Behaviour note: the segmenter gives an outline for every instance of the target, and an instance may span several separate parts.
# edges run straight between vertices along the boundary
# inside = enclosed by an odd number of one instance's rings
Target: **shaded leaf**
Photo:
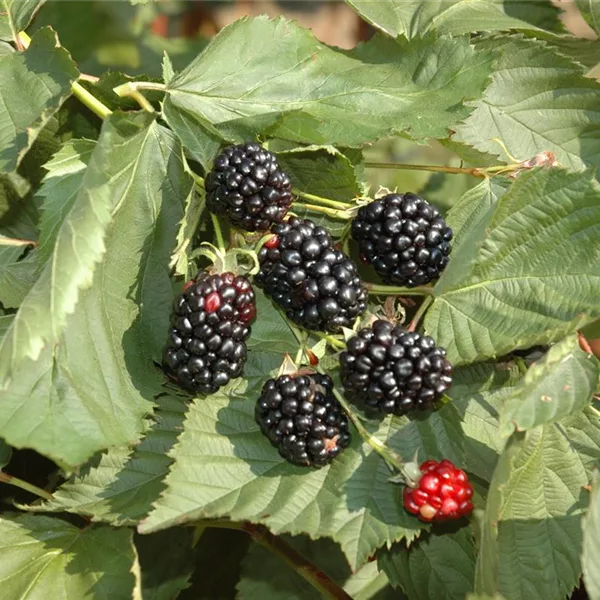
[[[0,470],[9,463],[12,455],[12,449],[5,441],[0,439]],[[1,322],[4,317],[0,317],[0,324]],[[0,338],[1,336],[1,330],[0,332]]]
[[[516,348],[525,348],[558,340],[598,317],[600,306],[595,290],[600,272],[600,247],[592,241],[600,235],[600,206],[597,201],[600,188],[589,172],[571,173],[555,168],[536,170],[520,175],[509,191],[500,198],[478,222],[477,228],[455,248],[459,261],[450,263],[435,287],[435,302],[426,315],[425,328],[440,344],[447,348],[450,360],[457,364],[501,356]]]
[[[587,592],[591,600],[598,600],[600,595],[600,502],[598,494],[600,482],[600,477],[596,471],[593,479],[591,496],[587,514],[582,523],[583,533],[583,548],[582,561],[585,586]]]
[[[431,599],[448,600],[464,600],[466,593],[473,589],[475,566],[476,550],[470,527],[463,527],[454,531],[444,531],[426,534],[408,548],[403,544],[395,544],[391,549],[382,551],[378,558],[379,567],[385,572],[393,586],[402,588],[410,600],[427,600]]]
[[[183,212],[183,204],[193,182],[185,172],[181,149],[171,132],[158,125],[149,114],[111,116],[94,152],[80,193],[58,235],[53,256],[17,314],[0,350],[11,356],[11,347],[22,341],[19,335],[35,335],[37,340],[53,312],[48,310],[48,287],[65,294],[59,283],[74,277],[74,269],[83,268],[85,276],[94,266],[80,263],[87,250],[94,260],[100,254],[102,261],[95,269],[91,288],[83,292],[63,331],[45,348],[36,362],[22,361],[0,403],[0,431],[13,446],[33,448],[63,465],[76,467],[102,448],[136,442],[144,427],[143,417],[151,410],[154,396],[162,390],[163,375],[152,365],[152,358],[160,354],[165,340],[173,295],[168,265]],[[68,243],[73,241],[85,245],[76,258]],[[99,224],[97,218],[104,209],[106,222]],[[29,312],[23,315],[23,308],[26,304]]]
[[[559,10],[546,1],[513,0],[346,0],[365,20],[393,37],[403,35],[410,39],[435,31],[456,35],[481,31],[492,31],[516,29],[534,29],[538,28],[559,29],[563,26],[558,18]]]
[[[0,57],[0,171],[7,172],[14,171],[45,125],[71,93],[71,84],[78,78],[78,72],[68,53],[56,45],[55,33],[48,28],[38,32],[33,36],[30,47],[24,52],[5,55]]]
[[[18,33],[26,29],[35,14],[46,0],[1,0],[0,5],[0,39],[8,41],[16,41]]]
[[[175,528],[148,536],[136,535],[134,539],[139,558],[142,584],[142,600],[172,600],[178,596],[180,592],[188,587],[191,574],[194,568],[192,543],[193,531],[179,528]]]
[[[588,411],[565,419],[560,423],[541,426],[523,433],[515,433],[509,440],[496,469],[490,488],[484,522],[476,575],[476,592],[492,594],[498,591],[509,599],[549,600],[565,598],[578,583],[581,572],[580,556],[582,540],[581,520],[587,501],[587,493],[583,488],[588,482],[591,469],[600,456],[600,423],[597,417]]]
[[[195,158],[208,167],[220,140],[245,140],[265,131],[271,136],[306,144],[325,144],[356,146],[385,135],[403,132],[416,139],[447,136],[448,129],[469,114],[462,101],[479,95],[489,74],[491,56],[474,52],[466,38],[425,39],[411,43],[378,37],[350,52],[335,50],[318,42],[310,32],[284,19],[270,20],[260,17],[253,19],[245,18],[222,30],[200,56],[169,82],[164,107],[164,116]],[[422,102],[426,97],[428,112],[422,112]]]
[[[91,527],[80,529],[64,521],[51,517],[27,515],[12,517],[6,515],[0,518],[0,578],[4,584],[3,595],[6,600],[21,600],[25,598],[52,598],[57,600],[88,599],[131,600],[135,581],[131,571],[135,560],[131,531],[126,529],[113,529],[106,527]]]
[[[277,556],[258,544],[252,544],[243,562],[241,577],[237,585],[237,597],[241,600],[273,600],[281,598],[288,600],[321,600],[322,594],[311,587],[299,573],[289,567]],[[375,562],[368,563],[357,572],[352,574],[345,559],[338,546],[329,540],[318,540],[314,542],[305,537],[294,537],[286,536],[285,541],[350,594],[356,600],[381,600],[394,598],[400,600],[397,593],[390,588],[385,574],[379,573]]]
[[[519,431],[530,429],[536,426],[554,422],[582,409],[590,403],[597,386],[599,375],[598,361],[595,357],[586,353],[580,348],[578,337],[573,335],[551,347],[542,360],[532,365],[519,385],[515,387],[512,393],[505,401],[501,414],[501,433],[506,436],[510,435],[514,430]]]
[[[6,308],[17,308],[24,298],[35,281],[37,268],[36,262],[29,257],[24,260],[18,260],[27,248],[23,246],[4,246],[0,245],[0,303]]]
[[[493,47],[501,52],[490,84],[469,118],[456,128],[454,139],[474,146],[477,150],[500,156],[502,160],[508,160],[500,141],[517,160],[526,160],[543,151],[554,151],[558,161],[566,167],[579,168],[588,165],[600,166],[600,113],[597,109],[597,99],[600,92],[600,83],[583,75],[579,66],[554,51],[544,43],[532,40],[509,38],[480,44],[487,49]]]

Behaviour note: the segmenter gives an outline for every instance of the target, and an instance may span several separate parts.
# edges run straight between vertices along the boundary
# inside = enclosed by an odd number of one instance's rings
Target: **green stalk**
[[[202,526],[207,527],[233,529],[245,532],[256,542],[277,556],[311,585],[325,598],[329,600],[353,600],[350,596],[337,584],[302,555],[283,540],[273,534],[264,526],[245,522],[241,523],[222,520],[208,520],[199,522]]]
[[[225,244],[224,239],[218,218],[215,214],[211,213],[211,218],[217,242],[217,247],[224,255],[226,252],[226,248]]]
[[[341,350],[345,350],[346,346],[343,342],[329,335],[325,334],[321,332],[315,332],[320,338],[326,340],[328,344],[334,348]]]
[[[331,217],[335,219],[343,220],[347,220],[352,217],[347,210],[339,210],[316,205],[295,202],[292,204],[292,208],[296,207],[296,208],[313,212],[324,214]]]
[[[369,294],[373,295],[382,294],[380,295],[416,296],[429,296],[433,294],[433,287],[420,286],[408,288],[406,287],[390,286],[367,283],[364,284]]]
[[[418,326],[422,318],[429,307],[433,302],[433,296],[427,296],[424,300],[410,323],[408,327],[408,331],[414,332]]]
[[[134,84],[136,82],[128,82],[113,88],[113,92],[120,97],[129,97],[136,101],[140,106],[143,109],[153,114],[155,111],[153,106]]]
[[[0,482],[8,484],[19,488],[35,495],[46,500],[52,500],[53,498],[52,494],[43,489],[18,478],[3,472],[0,472]]]
[[[365,162],[365,168],[389,169],[406,170],[434,172],[453,174],[467,174],[479,178],[486,178],[512,172],[517,171],[523,168],[522,164],[518,163],[507,165],[500,165],[489,167],[475,167],[471,168],[461,167],[455,167],[436,165],[417,165],[402,163],[370,162]]]
[[[353,207],[352,203],[347,203],[326,198],[305,192],[295,189],[292,189],[292,193],[299,197],[310,201],[314,204],[338,209],[345,210]]]

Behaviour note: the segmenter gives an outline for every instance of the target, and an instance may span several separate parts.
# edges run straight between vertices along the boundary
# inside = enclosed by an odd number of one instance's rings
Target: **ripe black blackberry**
[[[295,322],[310,330],[338,331],[342,326],[351,327],[356,317],[366,311],[367,293],[361,284],[356,265],[341,251],[335,249],[331,235],[322,227],[318,227],[311,221],[293,217],[284,223],[275,225],[272,230],[277,237],[272,238],[259,252],[260,271],[255,280],[275,302],[285,309],[288,317]]]
[[[263,433],[279,451],[280,455],[288,461],[296,465],[321,467],[331,462],[350,442],[350,436],[348,420],[340,405],[333,395],[333,381],[329,376],[318,374],[296,376],[284,375],[266,382],[256,405],[255,418]]]
[[[347,342],[347,351],[341,352],[340,359],[342,383],[349,396],[370,407],[390,414],[403,415],[411,411],[428,409],[442,396],[452,383],[452,366],[446,358],[445,350],[437,346],[431,337],[408,331],[385,320],[376,320],[372,326],[361,330]]]
[[[248,231],[267,230],[273,223],[282,222],[292,202],[291,181],[287,174],[280,170],[275,155],[255,143],[247,143],[228,147],[215,159],[213,169],[206,177],[205,184],[208,210],[216,214],[226,216],[232,224]]]
[[[230,272],[219,274],[210,274],[201,270],[194,279],[187,283],[182,294],[174,302],[169,339],[163,354],[163,363],[166,373],[186,390],[203,395],[214,393],[231,379],[241,376],[247,355],[246,340],[250,333],[250,324],[256,315],[255,296],[250,282],[244,276],[237,276]]]
[[[425,284],[438,278],[448,263],[451,250],[452,231],[440,215],[439,211],[425,200],[411,193],[404,194],[390,194],[360,208],[356,217],[352,223],[352,236],[359,246],[361,257],[366,263],[372,265],[385,282],[403,286],[412,287]]]

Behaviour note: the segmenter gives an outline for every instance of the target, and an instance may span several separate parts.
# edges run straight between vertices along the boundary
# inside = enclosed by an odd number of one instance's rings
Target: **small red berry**
[[[277,248],[279,245],[279,237],[276,235],[274,235],[268,239],[264,244],[264,247],[271,249]]]
[[[221,306],[221,298],[218,292],[211,292],[205,299],[205,304],[204,308],[207,313],[212,313],[217,311]]]
[[[473,509],[472,501],[473,489],[465,472],[456,468],[448,459],[438,462],[430,460],[421,464],[420,469],[422,474],[417,483],[413,483],[405,488],[403,494],[404,506],[409,513],[416,515],[423,521],[428,522],[434,521],[436,522],[455,519],[469,515]]]
[[[195,283],[195,280],[191,280],[187,282],[186,282],[184,286],[183,291],[184,293],[188,291]]]

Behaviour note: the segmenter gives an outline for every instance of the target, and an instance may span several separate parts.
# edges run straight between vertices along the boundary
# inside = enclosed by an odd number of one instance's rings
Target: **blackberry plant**
[[[0,13],[0,495],[0,577],[3,598],[111,599],[284,598],[451,600],[571,600],[600,598],[600,403],[600,243],[599,3],[514,0],[312,3],[312,15],[299,14],[306,3],[296,2],[292,17],[244,16],[208,38],[226,16],[222,3],[4,0]]]

